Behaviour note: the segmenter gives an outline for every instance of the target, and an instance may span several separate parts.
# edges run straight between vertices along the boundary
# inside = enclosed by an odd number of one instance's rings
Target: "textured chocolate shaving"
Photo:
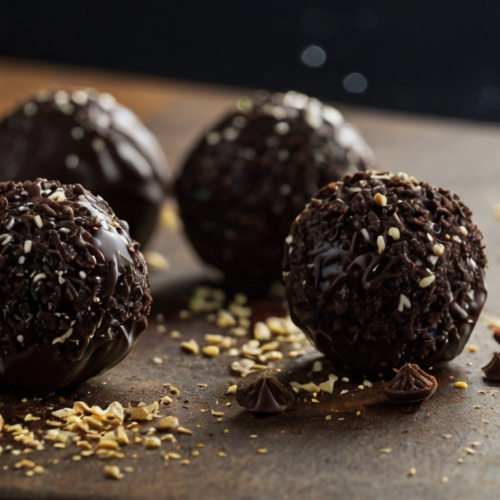
[[[2,313],[0,320],[0,386],[42,393],[48,393],[87,379],[112,367],[126,355],[146,327],[151,301],[146,265],[136,243],[130,237],[126,228],[103,200],[95,197],[80,185],[64,185],[58,182],[38,179],[33,182],[16,183],[10,182],[0,183],[0,306]]]
[[[409,404],[422,402],[429,398],[436,390],[438,386],[436,379],[421,369],[418,365],[407,363],[399,370],[396,376],[388,383],[384,385],[383,391],[386,396],[392,403],[399,404]]]
[[[471,220],[471,212],[456,195],[410,178],[406,175],[358,173],[321,189],[294,222],[285,246],[284,279],[294,322],[303,329],[315,345],[342,370],[375,376],[385,374],[408,361],[427,367],[439,361],[451,360],[462,351],[482,310],[487,294],[483,268],[486,263],[481,233]]]
[[[238,404],[257,416],[266,416],[281,413],[292,408],[295,401],[294,395],[289,389],[279,382],[275,375],[269,372],[265,372],[249,385],[238,388],[235,395]]]
[[[346,122],[338,111],[302,94],[290,92],[286,94],[257,94],[253,100],[244,97],[238,101],[237,110],[226,116],[201,139],[187,158],[176,184],[176,192],[186,233],[197,252],[206,262],[223,271],[229,281],[240,283],[256,282],[267,283],[280,278],[283,243],[294,219],[317,190],[330,182],[341,179],[345,173],[367,168],[375,162],[371,150],[355,127]]]
[[[494,352],[491,360],[488,364],[481,368],[484,373],[484,377],[489,380],[500,381],[500,355],[498,352]]]
[[[171,181],[165,157],[156,139],[130,110],[118,104],[111,95],[97,92],[92,89],[75,89],[71,92],[65,90],[41,92],[21,105],[0,122],[0,181],[23,181],[40,177],[57,179],[64,183],[73,184],[80,183],[92,192],[108,201],[120,218],[129,224],[132,237],[144,245],[153,232],[164,196],[164,190]]]

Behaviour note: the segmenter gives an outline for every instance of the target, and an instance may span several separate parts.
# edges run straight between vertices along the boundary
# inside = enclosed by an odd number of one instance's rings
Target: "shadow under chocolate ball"
[[[370,167],[374,161],[372,152],[355,127],[346,122],[337,110],[303,94],[289,92],[285,94],[258,94],[253,98],[241,98],[237,103],[236,108],[211,129],[197,144],[187,158],[175,185],[181,214],[187,236],[202,259],[224,273],[227,280],[234,283],[268,283],[281,278],[281,264],[284,240],[294,219],[317,190],[330,182],[341,179],[346,173]]]
[[[349,176],[320,190],[297,218],[286,241],[284,264],[284,279],[287,290],[292,319],[309,337],[316,347],[334,362],[340,370],[367,375],[383,375],[407,362],[429,367],[437,362],[451,360],[460,353],[468,340],[486,300],[487,292],[484,274],[486,259],[481,242],[482,235],[471,219],[471,212],[456,195],[401,174],[373,174],[366,172]]]

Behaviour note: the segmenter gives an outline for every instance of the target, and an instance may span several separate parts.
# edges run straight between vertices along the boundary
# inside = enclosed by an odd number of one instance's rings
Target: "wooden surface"
[[[148,248],[162,251],[170,260],[171,270],[153,275],[155,311],[165,314],[166,333],[159,332],[153,324],[123,364],[71,392],[47,400],[22,402],[19,398],[2,395],[0,410],[9,424],[18,421],[29,412],[47,418],[47,407],[62,408],[79,399],[104,406],[116,400],[125,405],[140,401],[148,403],[167,394],[161,384],[169,382],[180,389],[180,395],[161,413],[177,415],[183,425],[195,432],[193,436],[178,436],[179,455],[192,461],[184,466],[174,459],[166,469],[161,454],[169,450],[165,443],[162,450],[146,451],[138,445],[123,448],[127,457],[106,462],[91,457],[75,463],[71,459],[77,449],[55,450],[48,443],[44,451],[30,453],[29,458],[46,467],[45,474],[29,477],[12,466],[21,459],[5,451],[0,457],[0,498],[103,498],[242,499],[403,498],[465,499],[497,498],[500,485],[500,392],[500,386],[483,381],[480,370],[497,347],[483,318],[497,315],[500,296],[500,224],[492,215],[492,205],[500,201],[500,129],[495,126],[340,107],[344,114],[362,130],[384,168],[392,172],[405,171],[421,179],[457,192],[473,211],[475,221],[484,233],[490,262],[487,276],[491,292],[481,322],[475,329],[471,343],[480,346],[477,353],[465,352],[450,364],[433,369],[440,385],[435,395],[423,407],[397,408],[387,403],[378,384],[361,391],[355,383],[336,383],[334,395],[320,394],[316,405],[303,393],[291,412],[266,419],[256,419],[238,407],[233,396],[225,396],[226,387],[242,381],[228,370],[231,359],[225,353],[214,359],[184,354],[168,332],[179,329],[185,341],[193,337],[203,344],[203,334],[220,332],[202,317],[180,321],[178,311],[185,306],[190,284],[203,279],[203,270],[178,232],[161,227]],[[39,88],[66,84],[91,86],[115,94],[119,100],[136,111],[158,136],[174,170],[193,139],[241,93],[236,91],[191,84],[0,60],[0,112]],[[322,374],[311,374],[312,360],[321,356],[314,354],[274,363],[288,378],[304,382],[323,379],[332,370],[325,360]],[[120,482],[103,478],[102,468],[109,464],[135,467]],[[468,390],[455,389],[450,377],[468,382]],[[201,409],[225,411],[221,422]],[[161,366],[152,363],[153,356],[170,356]],[[189,456],[199,442],[205,444],[198,457]],[[0,445],[14,444],[10,437],[4,433]],[[413,466],[418,471],[412,478],[406,474]],[[267,454],[257,454],[258,448],[268,448]],[[48,462],[56,456],[60,460],[56,466]],[[473,448],[476,454],[468,454],[463,448]],[[37,431],[41,425],[34,422],[30,427]],[[391,448],[391,453],[380,453],[381,448]],[[264,306],[254,302],[254,311]]]

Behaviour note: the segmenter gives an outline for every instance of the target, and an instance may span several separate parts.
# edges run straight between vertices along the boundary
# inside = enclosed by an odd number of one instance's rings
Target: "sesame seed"
[[[468,384],[466,382],[460,381],[458,381],[453,385],[457,388],[462,389],[466,389],[468,388]]]
[[[449,479],[447,478],[449,477],[443,476],[441,480],[444,484],[448,483]]]
[[[266,454],[268,451],[268,449],[264,448],[259,448],[257,451],[258,454]]]
[[[38,228],[42,228],[43,226],[43,222],[40,215],[36,215],[34,218],[35,223]]]
[[[416,475],[416,471],[417,472],[415,468],[410,468],[408,471],[407,475],[409,476],[413,476]]]
[[[381,454],[382,453],[388,454],[392,452],[392,449],[390,448],[382,448],[379,450]]]
[[[463,226],[459,226],[459,230],[462,234],[463,236],[467,236],[468,234],[468,230]]]
[[[466,348],[468,352],[475,353],[479,351],[479,347],[476,345],[467,345]]]

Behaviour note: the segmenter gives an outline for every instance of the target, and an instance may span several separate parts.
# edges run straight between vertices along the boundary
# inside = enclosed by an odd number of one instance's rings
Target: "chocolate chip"
[[[488,364],[481,368],[484,373],[484,377],[489,380],[500,381],[500,355],[498,352],[494,352],[493,356],[491,360]]]
[[[237,389],[235,396],[238,403],[249,411],[258,416],[266,416],[280,413],[289,410],[293,405],[295,401],[294,394],[282,384],[278,380],[271,372],[263,372],[255,381],[248,385]]]
[[[418,365],[407,363],[401,368],[396,376],[388,383],[384,387],[383,391],[386,396],[392,403],[399,404],[406,404],[419,403],[425,401],[434,393],[438,386],[436,379],[421,369]]]

